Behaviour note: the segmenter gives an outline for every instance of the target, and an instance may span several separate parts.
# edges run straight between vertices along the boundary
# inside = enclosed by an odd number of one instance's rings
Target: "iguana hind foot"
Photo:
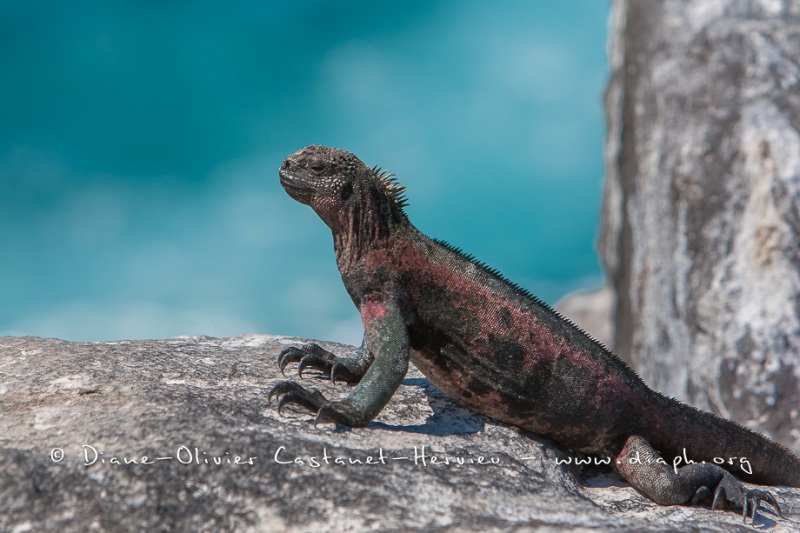
[[[764,490],[746,487],[742,482],[730,474],[726,474],[718,484],[714,492],[714,497],[711,506],[712,510],[721,509],[726,509],[729,505],[734,508],[741,508],[744,522],[750,515],[751,521],[755,521],[757,510],[762,502],[770,504],[774,509],[778,517],[782,517],[782,513],[779,505],[775,497],[769,492]]]
[[[776,499],[770,492],[745,486],[743,482],[730,473],[715,464],[705,462],[685,465],[677,469],[667,464],[657,451],[641,436],[635,435],[630,437],[617,457],[616,468],[625,479],[650,498],[661,505],[697,504],[702,501],[708,501],[713,493],[712,510],[729,508],[742,509],[745,522],[748,515],[754,520],[760,503],[769,503],[775,510],[777,515],[781,517],[781,511]]]

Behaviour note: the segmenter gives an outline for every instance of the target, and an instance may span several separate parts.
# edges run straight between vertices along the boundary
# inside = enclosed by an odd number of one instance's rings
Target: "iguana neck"
[[[358,208],[341,212],[336,225],[331,225],[337,262],[340,269],[346,270],[356,264],[365,254],[371,250],[390,247],[396,234],[410,224],[404,213],[398,206],[375,200],[365,199],[360,202]]]

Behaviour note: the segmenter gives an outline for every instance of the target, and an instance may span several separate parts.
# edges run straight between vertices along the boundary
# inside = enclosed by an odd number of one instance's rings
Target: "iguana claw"
[[[758,489],[745,488],[738,479],[726,476],[717,486],[714,492],[714,496],[711,508],[713,510],[726,508],[726,502],[732,499],[735,506],[741,505],[742,511],[743,521],[746,522],[748,514],[753,522],[758,508],[762,501],[771,505],[775,510],[779,518],[782,517],[781,509],[776,499],[770,492]],[[731,496],[726,489],[726,484],[730,485],[733,484]],[[705,487],[701,487],[694,496],[696,496]]]
[[[299,362],[298,375],[302,380],[303,374],[303,370],[309,367],[313,369],[322,371],[324,373],[330,373],[334,365],[319,356],[315,354],[307,354]]]
[[[305,408],[313,412],[317,411],[324,405],[328,403],[328,401],[321,392],[316,389],[307,389],[300,385],[292,381],[285,380],[279,382],[272,388],[268,394],[268,403],[271,403],[273,396],[278,397],[278,414],[282,416],[282,408],[286,405],[292,403]]]
[[[712,495],[713,496],[709,488],[703,485],[698,488],[694,494],[690,503],[693,506],[697,505],[701,502],[705,502],[711,499]],[[715,504],[712,504],[712,508],[717,503],[715,499]]]
[[[295,404],[315,413],[314,427],[321,421],[326,420],[352,427],[366,425],[369,421],[356,409],[351,406],[345,401],[329,401],[318,389],[308,389],[292,381],[285,380],[277,383],[268,393],[268,403],[271,403],[272,397],[278,397],[278,414],[282,416],[282,408],[287,405]]]
[[[330,406],[326,405],[322,405],[317,412],[313,425],[316,429],[317,423],[327,418],[330,419],[335,420],[334,416],[336,413]]]
[[[285,368],[292,363],[299,363],[298,370],[298,377],[303,378],[303,371],[307,368],[311,368],[325,374],[335,383],[337,375],[345,381],[351,383],[359,381],[369,366],[369,362],[357,357],[339,357],[318,345],[310,342],[299,347],[291,346],[281,351],[278,357],[278,364],[281,372],[285,377]]]
[[[726,495],[726,491],[722,484],[718,484],[714,493],[714,496],[711,508],[712,511],[718,508],[723,509],[725,508]]]
[[[281,351],[278,358],[278,364],[281,372],[285,377],[285,368],[292,363],[300,363],[299,374],[302,378],[302,370],[308,366],[313,366],[325,371],[330,367],[323,358],[316,354],[311,347],[318,345],[307,344],[300,347],[291,346]]]
[[[341,362],[337,361],[331,368],[330,373],[330,378],[332,383],[335,384],[336,382],[336,378],[337,370],[340,374],[343,373],[347,376],[353,376],[348,367]],[[346,382],[348,380],[345,378]]]
[[[782,514],[779,506],[774,496],[769,492],[757,489],[747,489],[744,496],[743,513],[743,521],[746,522],[749,510],[750,512],[751,522],[755,521],[756,512],[762,500],[765,502],[770,504],[775,510],[779,518],[782,518]]]
[[[329,375],[333,366],[337,363],[337,357],[333,354],[316,344],[311,343],[296,347],[288,347],[281,351],[278,358],[279,367],[283,375],[285,375],[284,369],[291,363],[299,363],[298,372],[298,376],[302,378],[303,369],[310,367],[323,373]]]

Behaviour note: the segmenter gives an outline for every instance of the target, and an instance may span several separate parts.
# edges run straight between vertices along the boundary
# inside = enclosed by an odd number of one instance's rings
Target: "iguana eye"
[[[314,163],[309,166],[309,167],[313,172],[317,174],[321,174],[323,171],[325,167],[322,163]]]

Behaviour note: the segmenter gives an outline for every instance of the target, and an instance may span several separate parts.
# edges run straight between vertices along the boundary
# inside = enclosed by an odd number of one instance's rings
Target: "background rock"
[[[368,428],[345,430],[326,423],[314,428],[305,412],[282,417],[266,402],[266,393],[281,376],[275,361],[281,348],[302,340],[270,336],[246,336],[228,339],[195,338],[97,343],[77,343],[35,338],[0,337],[0,531],[367,531],[555,530],[568,527],[586,530],[675,531],[744,530],[739,514],[684,507],[660,507],[645,499],[610,472],[596,469],[583,474],[555,463],[573,456],[543,440],[463,410],[444,397],[413,368],[390,404]],[[800,528],[800,493],[775,488],[786,518],[773,522],[771,514],[762,514],[758,524],[779,532]],[[312,457],[321,463],[325,449],[330,456],[377,461],[382,450],[386,464],[311,464]],[[309,377],[305,383],[318,387],[331,397],[347,392],[348,387]],[[463,465],[432,463],[432,457],[466,460]],[[425,447],[427,466],[412,459]],[[340,354],[353,348],[327,344]],[[142,464],[144,455],[154,464]]]
[[[612,11],[610,54],[612,75],[606,98],[609,133],[606,146],[607,174],[600,245],[604,264],[618,295],[615,347],[654,388],[767,433],[798,452],[800,440],[800,166],[800,1],[720,0],[614,0]]]

